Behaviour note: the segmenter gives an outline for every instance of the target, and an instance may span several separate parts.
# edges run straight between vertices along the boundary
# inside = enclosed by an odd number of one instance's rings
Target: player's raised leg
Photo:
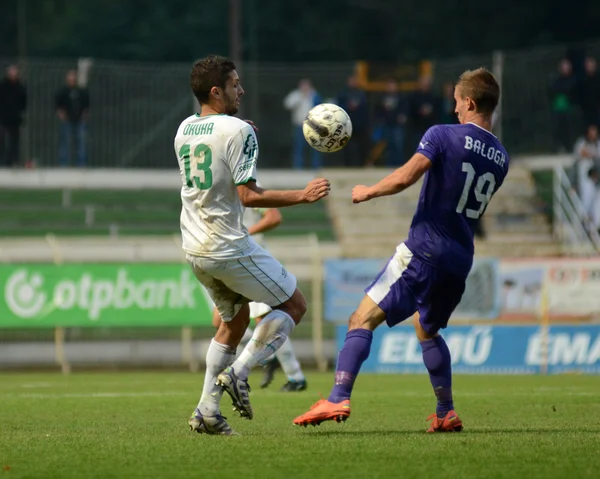
[[[251,369],[277,351],[286,340],[296,324],[300,322],[306,311],[306,301],[299,289],[296,289],[287,301],[273,308],[255,328],[253,336],[235,362],[218,376],[218,382],[231,397],[243,416],[252,418],[252,411],[248,396],[248,392],[237,386],[242,382],[246,382]]]
[[[326,420],[346,420],[350,415],[350,399],[356,378],[364,361],[368,358],[374,329],[385,321],[390,327],[410,317],[417,309],[417,302],[408,284],[418,276],[418,261],[413,260],[413,255],[404,244],[400,244],[394,255],[375,279],[365,290],[366,295],[349,319],[349,329],[343,346],[338,356],[334,386],[327,400],[320,400],[305,414],[294,419],[294,424],[305,426],[309,424],[317,425]]]
[[[279,367],[279,363],[274,354],[261,363],[264,370],[264,374],[260,384],[260,388],[265,388],[269,386],[273,380],[276,369]],[[250,318],[257,324],[263,319],[265,315],[272,311],[271,307],[264,303],[250,302]],[[244,336],[243,342],[245,346],[251,339],[254,331],[249,328]],[[265,215],[263,219],[267,216]]]
[[[277,351],[288,338],[294,327],[300,322],[306,311],[306,301],[300,290],[296,288],[290,299],[277,306],[262,319],[255,328],[253,336],[251,340],[235,362],[233,366],[238,369],[240,374],[246,377],[251,369],[256,365],[263,361]]]
[[[242,344],[246,344],[252,337],[254,330],[249,326],[248,326],[245,331],[240,342]]]
[[[336,369],[334,386],[328,398],[320,400],[312,406],[308,412],[294,419],[294,424],[304,426],[311,424],[316,425],[328,420],[345,421],[350,415],[350,399],[356,378],[364,361],[368,358],[372,342],[373,330],[385,320],[385,313],[369,296],[365,296],[354,313],[349,317],[348,330],[344,344],[339,354]]]
[[[260,322],[254,330],[253,336],[234,363],[220,374],[217,379],[220,384],[233,400],[234,406],[244,417],[252,418],[247,379],[251,369],[277,351],[306,312],[306,302],[303,295],[297,288],[297,281],[294,275],[290,273],[274,258],[266,250],[255,244],[252,250],[232,264],[223,280],[231,290],[238,291],[241,296],[269,305],[272,309]]]
[[[261,388],[265,388],[269,386],[273,379],[275,371],[279,365],[279,363],[274,354],[262,363],[265,370],[265,372],[263,379],[260,385]],[[250,319],[259,322],[271,309],[267,304],[252,302],[249,303],[250,313]],[[245,346],[248,342],[252,338],[254,331],[249,325],[245,331],[240,343]],[[222,321],[217,309],[218,308],[214,308],[213,313],[213,326],[218,330],[219,327]]]
[[[269,386],[273,379],[275,371],[280,365],[287,377],[287,381],[280,391],[289,392],[302,391],[306,389],[307,383],[299,362],[297,359],[290,339],[288,338],[274,354],[270,356],[262,363],[265,371],[260,387],[265,388]],[[272,310],[269,306],[263,303],[256,303],[252,302],[250,305],[250,316],[257,324]]]

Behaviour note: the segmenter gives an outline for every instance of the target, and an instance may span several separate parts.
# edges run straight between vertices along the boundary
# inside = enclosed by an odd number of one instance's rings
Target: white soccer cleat
[[[188,422],[191,431],[197,432],[201,434],[218,435],[240,435],[233,430],[226,421],[226,418],[218,414],[214,416],[205,416],[196,408]]]
[[[250,387],[247,380],[239,379],[232,367],[229,367],[218,375],[216,384],[222,387],[225,392],[230,396],[233,402],[233,409],[241,414],[239,415],[248,419],[253,419],[253,410],[249,399]]]

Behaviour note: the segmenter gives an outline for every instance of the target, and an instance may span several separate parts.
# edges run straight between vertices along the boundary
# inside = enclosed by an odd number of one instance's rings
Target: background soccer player
[[[474,253],[473,231],[475,223],[484,212],[492,196],[501,185],[508,171],[509,159],[505,149],[491,132],[492,116],[500,95],[499,86],[491,73],[484,69],[463,72],[454,91],[459,125],[438,125],[429,129],[422,138],[416,152],[409,162],[373,186],[356,186],[352,192],[353,203],[359,203],[383,196],[399,193],[425,175],[416,212],[406,242],[401,243],[385,267],[366,290],[365,296],[349,320],[349,328],[344,345],[339,354],[334,386],[328,399],[319,401],[305,414],[293,420],[296,425],[317,424],[326,420],[345,420],[350,414],[350,397],[357,374],[370,351],[373,330],[385,321],[391,327],[413,315],[416,333],[421,345],[424,360],[437,400],[437,409],[428,432],[462,431],[462,422],[454,411],[452,392],[451,359],[449,350],[439,331],[446,326],[464,291],[467,276],[472,266]]]
[[[233,116],[237,111],[244,92],[233,62],[221,57],[210,56],[194,63],[190,80],[193,93],[201,105],[201,112],[184,120],[178,129],[174,144],[179,163],[182,183],[181,194],[182,204],[181,219],[182,245],[194,274],[207,290],[220,314],[222,322],[207,351],[205,380],[201,400],[188,422],[191,429],[201,433],[230,435],[234,432],[221,415],[219,405],[223,392],[227,392],[233,400],[234,408],[250,420],[253,414],[249,398],[248,373],[257,364],[273,354],[284,342],[306,311],[306,301],[298,288],[296,278],[251,238],[243,224],[244,207],[274,208],[314,202],[328,195],[331,186],[325,178],[311,180],[304,190],[265,190],[256,184],[256,165],[258,157],[258,142],[252,125]],[[249,301],[267,303],[272,309],[257,326],[252,339],[235,360],[236,349],[249,323]]]

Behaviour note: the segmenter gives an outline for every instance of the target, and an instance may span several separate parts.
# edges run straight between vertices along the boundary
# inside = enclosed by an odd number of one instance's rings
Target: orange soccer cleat
[[[351,414],[350,400],[345,400],[338,403],[332,403],[325,399],[321,399],[311,407],[308,412],[300,416],[296,417],[293,421],[294,424],[305,427],[310,424],[314,426],[320,425],[322,421],[335,420],[339,422],[345,421]]]
[[[429,433],[440,432],[459,432],[463,430],[463,425],[461,420],[454,410],[450,410],[444,418],[438,418],[437,414],[433,414],[429,416],[427,420],[432,422],[427,432]]]

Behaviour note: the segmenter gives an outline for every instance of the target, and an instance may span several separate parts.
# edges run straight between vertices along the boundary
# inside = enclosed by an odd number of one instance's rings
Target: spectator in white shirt
[[[600,141],[598,127],[594,125],[590,125],[587,129],[586,134],[576,142],[574,151],[576,163],[577,177],[577,188],[580,195],[582,195],[582,189],[583,185],[588,179],[588,173],[591,167],[600,167]]]
[[[588,170],[587,178],[583,181],[580,194],[585,216],[590,229],[598,230],[600,227],[600,195],[598,191],[598,181],[600,177],[598,171],[594,166]]]
[[[309,79],[301,79],[298,85],[298,88],[290,92],[285,98],[283,103],[285,108],[291,112],[291,117],[293,129],[293,165],[294,169],[303,169],[304,165],[304,154],[305,148],[309,148],[308,144],[305,140],[302,131],[302,125],[307,116],[309,111],[315,106],[321,102],[320,96],[314,88]],[[317,150],[310,148],[311,152],[311,160],[312,168],[317,169],[321,167],[321,155]]]

